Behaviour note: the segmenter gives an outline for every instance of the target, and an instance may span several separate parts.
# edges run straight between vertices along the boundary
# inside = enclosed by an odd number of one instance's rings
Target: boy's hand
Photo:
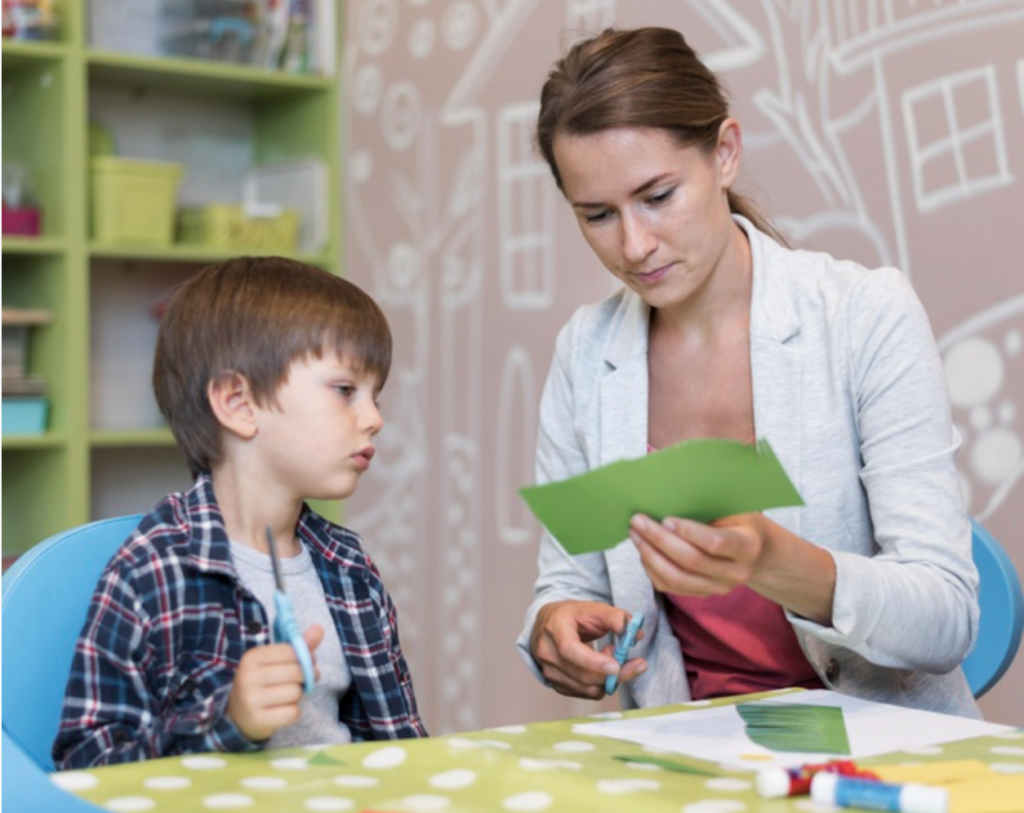
[[[288,642],[254,647],[246,652],[239,663],[225,713],[247,738],[255,742],[266,741],[277,729],[297,722],[300,716],[299,703],[303,695],[303,674],[293,647]],[[325,636],[321,625],[313,624],[303,634],[315,662],[315,650]]]

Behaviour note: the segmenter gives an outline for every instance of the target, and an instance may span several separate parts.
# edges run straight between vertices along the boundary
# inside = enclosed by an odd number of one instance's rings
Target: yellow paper
[[[1024,808],[1024,775],[1006,775],[994,774],[987,778],[970,779],[948,785],[950,795],[950,813],[1020,813]]]
[[[944,761],[911,765],[871,766],[865,768],[878,775],[881,780],[888,783],[901,784],[909,782],[932,785],[945,785],[970,779],[999,776],[992,771],[990,767],[980,760],[969,760]]]

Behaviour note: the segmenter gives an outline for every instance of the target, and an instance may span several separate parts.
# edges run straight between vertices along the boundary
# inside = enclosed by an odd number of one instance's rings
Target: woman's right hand
[[[568,600],[545,604],[537,614],[530,641],[531,652],[543,676],[554,689],[563,695],[600,700],[605,695],[604,688],[606,676],[618,674],[620,684],[646,671],[647,662],[640,658],[629,659],[621,668],[612,654],[614,647],[609,644],[600,652],[594,649],[591,643],[610,633],[623,634],[631,616],[624,610],[604,603]],[[644,636],[642,631],[637,636],[638,641]]]

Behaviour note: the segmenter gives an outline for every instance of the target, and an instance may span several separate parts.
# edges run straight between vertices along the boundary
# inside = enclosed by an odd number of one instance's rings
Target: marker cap
[[[782,768],[770,768],[758,772],[755,785],[758,794],[763,798],[784,798],[790,795],[792,777],[790,772]]]

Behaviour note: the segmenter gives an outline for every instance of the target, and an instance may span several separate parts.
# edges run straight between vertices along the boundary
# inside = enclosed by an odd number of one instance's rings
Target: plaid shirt
[[[247,739],[225,714],[235,672],[245,651],[270,642],[267,616],[260,602],[241,584],[231,559],[228,537],[209,476],[203,474],[189,492],[170,494],[144,519],[107,566],[94,593],[74,655],[58,734],[53,747],[54,763],[60,768],[84,767],[193,752],[257,750],[262,746]],[[395,607],[356,535],[330,523],[304,506],[295,533],[309,548],[352,675],[352,686],[339,701],[338,719],[350,729],[354,741],[427,736],[417,709],[411,678],[400,647]]]

